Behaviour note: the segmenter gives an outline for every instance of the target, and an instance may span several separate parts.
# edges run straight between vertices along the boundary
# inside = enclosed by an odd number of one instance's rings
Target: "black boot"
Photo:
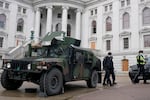
[[[107,84],[111,86],[112,86],[111,80],[107,80]]]

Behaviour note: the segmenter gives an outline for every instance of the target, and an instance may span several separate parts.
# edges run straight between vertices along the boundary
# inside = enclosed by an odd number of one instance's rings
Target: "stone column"
[[[47,18],[46,31],[46,35],[48,32],[52,32],[52,10],[53,6],[51,5],[45,8],[47,8]]]
[[[76,28],[75,32],[76,30],[75,37],[76,39],[80,39],[81,31],[81,9],[77,9],[76,12]]]
[[[68,11],[69,7],[65,6],[63,6],[62,9],[62,31],[67,32],[67,23],[68,15]]]
[[[36,11],[35,14],[35,28],[34,32],[35,30],[34,35],[34,39],[35,43],[38,43],[39,42],[39,38],[40,26],[40,14],[41,16],[40,8],[36,8],[35,11]]]

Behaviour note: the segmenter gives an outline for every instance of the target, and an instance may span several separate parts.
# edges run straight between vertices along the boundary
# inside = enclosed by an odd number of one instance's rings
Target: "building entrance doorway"
[[[129,63],[128,59],[123,59],[122,62],[122,71],[128,71],[128,67]]]

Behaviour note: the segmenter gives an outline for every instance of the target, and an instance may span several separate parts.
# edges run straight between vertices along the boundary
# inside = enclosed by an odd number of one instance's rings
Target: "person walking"
[[[106,85],[106,81],[108,85],[109,84],[111,86],[113,85],[111,84],[116,84],[115,80],[115,76],[114,69],[113,62],[112,58],[113,60],[112,53],[110,52],[108,52],[108,55],[104,58],[103,63],[103,68],[105,71],[105,75],[103,81],[103,85]],[[112,76],[112,81],[111,83],[110,76],[111,74]]]
[[[136,74],[134,80],[133,78],[133,83],[136,83],[138,79],[138,78],[142,73],[143,77],[144,82],[142,83],[146,84],[147,82],[146,83],[145,71],[144,66],[146,62],[144,56],[143,57],[143,52],[144,51],[140,50],[138,55],[136,56],[138,69],[138,73]]]

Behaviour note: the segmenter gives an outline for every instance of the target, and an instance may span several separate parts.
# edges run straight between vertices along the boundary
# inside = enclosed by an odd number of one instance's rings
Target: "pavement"
[[[119,84],[110,87],[106,86],[100,86],[97,91],[92,92],[85,94],[80,95],[75,97],[73,100],[150,100],[150,81],[148,81],[148,84],[143,84],[143,83],[142,79],[139,84],[132,84],[128,76],[129,75],[122,75],[120,76],[121,75],[117,76],[117,83]]]
[[[85,81],[82,81],[68,82],[66,86],[65,87],[65,93],[58,95],[46,97],[40,97],[39,94],[40,94],[39,90],[39,86],[29,82],[24,82],[23,86],[17,90],[13,91],[8,91],[1,87],[1,84],[0,87],[0,100],[39,100],[150,100],[150,84],[142,84],[144,83],[141,80],[139,84],[132,84],[129,78],[127,73],[123,73],[119,74],[117,72],[116,76],[116,79],[117,85],[111,86],[103,86],[102,84],[98,84],[97,88],[91,89],[89,87],[88,89]],[[25,90],[27,88],[36,88],[37,90],[37,92],[33,93],[26,93]],[[149,83],[150,83],[150,81],[148,81]]]

